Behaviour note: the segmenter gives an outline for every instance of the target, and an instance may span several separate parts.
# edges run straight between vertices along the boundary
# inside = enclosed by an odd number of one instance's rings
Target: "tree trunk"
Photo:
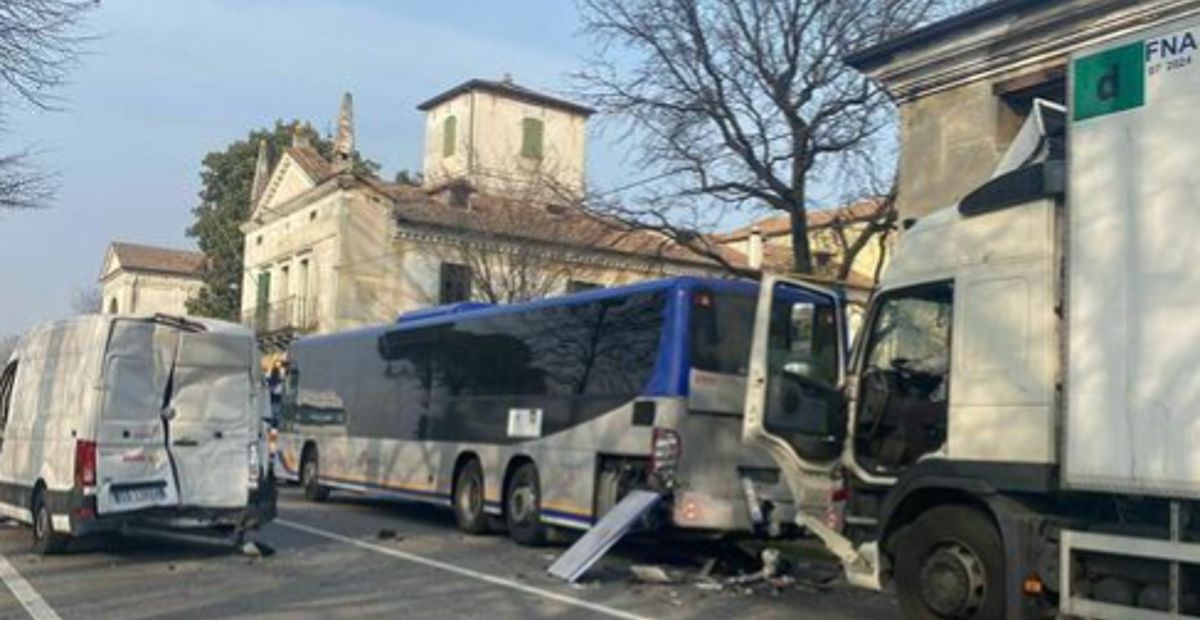
[[[813,269],[807,222],[807,215],[805,205],[806,191],[805,176],[806,168],[800,160],[793,162],[792,177],[792,187],[788,196],[789,200],[787,208],[790,219],[791,238],[792,244],[793,272],[800,274],[809,275],[813,274]]]

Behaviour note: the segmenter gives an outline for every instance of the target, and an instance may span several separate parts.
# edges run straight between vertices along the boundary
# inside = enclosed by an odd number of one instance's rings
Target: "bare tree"
[[[103,308],[103,294],[99,286],[91,286],[77,289],[73,292],[71,302],[71,308],[75,314],[87,314],[100,313]]]
[[[449,190],[444,205],[438,206],[440,225],[455,232],[446,236],[435,252],[443,263],[460,264],[470,271],[472,294],[477,298],[494,303],[511,303],[541,298],[565,290],[573,280],[580,284],[601,284],[612,271],[636,271],[654,275],[664,273],[666,259],[674,257],[696,258],[669,237],[632,227],[617,219],[591,211],[589,200],[576,188],[566,187],[556,180],[560,177],[547,169],[529,173],[522,181],[498,182],[490,191],[464,195],[457,190],[471,191],[465,186]]]
[[[806,217],[814,185],[831,180],[851,166],[878,165],[879,134],[892,122],[887,96],[841,60],[849,52],[889,39],[963,4],[958,0],[580,0],[586,31],[598,45],[595,57],[577,78],[583,95],[618,122],[631,138],[637,139],[641,168],[655,171],[632,218],[671,235],[719,220],[728,209],[763,205],[787,214],[791,222],[793,270],[813,273]],[[661,226],[683,218],[687,225]]]
[[[461,233],[440,245],[438,253],[443,261],[462,265],[470,270],[472,291],[475,297],[493,303],[512,303],[541,298],[564,290],[571,281],[594,283],[601,279],[604,269],[594,262],[597,253],[628,240],[629,229],[586,213],[575,204],[549,203],[526,199],[477,196],[470,207],[454,213],[454,226]],[[655,259],[651,250],[643,266],[650,270]]]
[[[10,106],[14,97],[41,109],[55,109],[58,100],[53,91],[64,84],[69,70],[75,63],[85,38],[74,33],[84,14],[99,3],[95,0],[4,0],[0,5],[0,106]],[[27,148],[0,157],[0,210],[44,207],[53,192],[51,175],[39,171],[31,162],[31,153]],[[0,107],[0,121],[3,115]]]

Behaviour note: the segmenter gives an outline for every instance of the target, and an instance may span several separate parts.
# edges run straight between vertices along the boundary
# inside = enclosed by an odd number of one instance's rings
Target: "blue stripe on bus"
[[[542,517],[546,517],[568,521],[590,526],[594,522],[590,515],[585,515],[557,510],[547,509],[543,508],[540,512]]]

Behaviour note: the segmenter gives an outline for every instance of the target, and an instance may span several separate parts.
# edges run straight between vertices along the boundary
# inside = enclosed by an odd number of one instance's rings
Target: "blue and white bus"
[[[289,353],[289,373],[281,408],[280,461],[284,474],[300,481],[309,500],[322,501],[333,489],[431,502],[452,507],[462,530],[480,534],[502,519],[513,539],[526,545],[542,542],[549,526],[587,529],[632,488],[657,488],[668,495],[663,526],[713,532],[762,530],[792,522],[793,500],[770,456],[743,446],[741,421],[758,289],[757,283],[715,279],[677,278],[505,306],[463,304],[402,315],[396,323],[296,341]],[[807,359],[806,372],[837,377],[837,341],[844,337],[843,321],[826,298],[798,291],[778,304],[791,333],[781,334],[793,359]],[[817,444],[835,446],[836,428],[796,428]]]

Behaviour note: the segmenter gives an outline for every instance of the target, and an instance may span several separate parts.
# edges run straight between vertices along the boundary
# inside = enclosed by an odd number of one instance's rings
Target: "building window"
[[[579,280],[569,280],[566,289],[567,293],[574,293],[603,288],[603,286],[597,283]]]
[[[256,238],[256,245],[261,246],[263,242],[263,236],[259,234]]]
[[[118,300],[114,297],[115,298],[110,299],[108,307],[108,314],[118,314],[119,308]]]
[[[443,263],[440,268],[440,281],[439,304],[449,304],[469,301],[471,297],[471,287],[472,273],[470,267],[466,265],[450,263]]]
[[[541,159],[543,155],[544,123],[541,119],[525,118],[522,122],[522,140],[521,155],[528,158]]]
[[[826,269],[832,266],[833,258],[833,253],[828,251],[817,251],[813,253],[815,266],[820,269]]]
[[[442,138],[443,138],[442,151],[443,157],[450,157],[454,155],[456,151],[457,135],[457,117],[452,115],[446,118],[443,123],[443,127]]]
[[[469,185],[465,184],[456,184],[449,189],[449,197],[450,205],[457,208],[467,209],[470,205],[470,199],[471,189]]]
[[[317,212],[318,211],[314,210],[310,212],[309,217],[310,221],[314,221],[317,217]]]

